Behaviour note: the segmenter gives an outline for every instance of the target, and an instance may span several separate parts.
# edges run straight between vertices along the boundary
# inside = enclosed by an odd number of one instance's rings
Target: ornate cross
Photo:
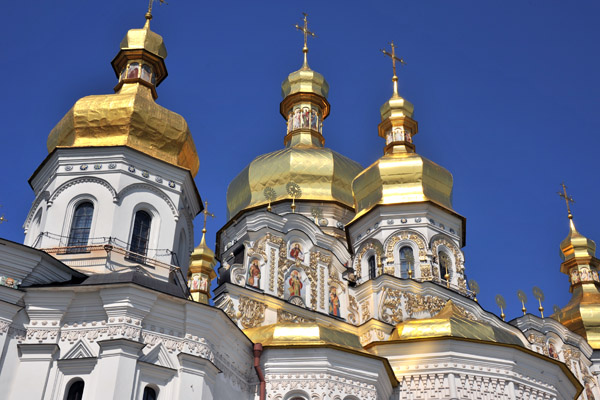
[[[308,29],[307,13],[303,13],[304,17],[304,24],[305,25],[301,26],[297,24],[295,25],[296,29],[302,31],[304,35],[304,45],[303,49],[304,57],[304,64],[307,65],[307,54],[308,50],[307,43],[308,36],[310,36],[314,38],[316,38],[316,34]]]
[[[393,67],[393,77],[392,79],[394,83],[394,95],[398,95],[397,85],[397,81],[398,79],[396,73],[396,61],[397,61],[402,65],[406,65],[405,61],[401,58],[397,57],[395,51],[395,46],[394,41],[390,42],[391,48],[392,49],[391,53],[383,49],[381,49],[382,53],[387,56],[391,58]]]
[[[157,0],[149,0],[148,10],[146,14],[146,19],[152,19],[152,13],[153,3]],[[164,0],[158,0],[161,5],[164,4],[169,4]]]
[[[563,182],[561,185],[563,189],[563,192],[557,192],[557,194],[565,200],[568,212],[568,218],[572,219],[572,214],[570,208],[570,203],[575,203],[574,199],[570,196],[568,195],[566,190],[567,188]]]
[[[6,221],[7,221],[7,220],[4,215],[3,213],[0,217],[0,224],[1,224]],[[3,206],[1,205],[0,205],[1,208]]]
[[[213,218],[216,216],[214,214],[209,212],[208,209],[208,203],[209,202],[205,201],[205,207],[203,211],[204,217],[204,222],[202,232],[205,233],[206,233],[207,230],[206,229],[207,220],[208,216],[209,216]]]

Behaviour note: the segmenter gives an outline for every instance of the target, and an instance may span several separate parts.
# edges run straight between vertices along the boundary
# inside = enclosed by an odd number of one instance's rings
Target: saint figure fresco
[[[329,312],[330,314],[335,316],[340,317],[340,301],[338,296],[336,287],[331,287],[330,289],[329,306]]]
[[[288,289],[289,293],[289,297],[297,296],[301,296],[301,290],[303,286],[300,275],[299,271],[295,270],[294,269],[291,273],[289,281],[289,285],[290,285]]]
[[[253,286],[251,287],[259,288],[260,286],[261,272],[259,266],[259,262],[257,259],[253,259],[251,263],[249,268],[248,275],[248,282],[247,280],[248,285]]]

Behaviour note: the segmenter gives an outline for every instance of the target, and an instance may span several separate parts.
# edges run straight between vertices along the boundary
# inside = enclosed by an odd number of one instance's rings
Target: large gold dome
[[[453,179],[451,173],[442,167],[416,153],[406,152],[386,154],[359,174],[352,183],[352,188],[354,195],[357,218],[364,214],[377,205],[397,204],[430,201],[452,211],[452,195]]]
[[[99,147],[126,146],[171,164],[187,169],[195,176],[199,168],[199,161],[194,142],[185,119],[178,114],[156,104],[156,87],[167,75],[164,59],[167,54],[162,37],[150,30],[150,20],[152,16],[148,12],[145,26],[141,29],[130,29],[121,43],[120,51],[111,63],[119,79],[115,94],[87,96],[77,101],[50,133],[47,142],[48,152],[61,147]]]
[[[264,192],[267,187],[271,187],[276,193],[276,197],[273,201],[292,198],[287,191],[286,185],[290,182],[298,184],[302,191],[301,199],[336,201],[352,208],[353,202],[351,187],[352,180],[363,169],[359,164],[333,150],[315,145],[302,145],[298,144],[257,157],[230,183],[227,194],[228,219],[234,216],[240,211],[247,208],[268,204]]]

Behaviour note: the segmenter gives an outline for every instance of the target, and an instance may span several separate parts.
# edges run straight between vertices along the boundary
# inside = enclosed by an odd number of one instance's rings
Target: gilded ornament
[[[370,309],[370,303],[367,299],[365,302],[361,303],[361,308],[362,320],[362,324],[371,318]]]
[[[288,322],[299,323],[314,322],[314,320],[305,318],[292,313],[282,309],[278,309],[277,312],[277,322],[280,323],[284,323]]]
[[[356,268],[355,268],[358,279],[362,279],[362,272],[361,263],[364,256],[369,250],[374,250],[376,257],[376,264],[381,267],[382,246],[378,241],[376,246],[373,242],[369,242],[364,244],[362,248],[355,259],[356,259]]]
[[[348,296],[349,300],[348,314],[347,318],[350,323],[354,325],[358,325],[359,324],[359,320],[358,316],[359,312],[358,304],[355,296],[350,295]]]
[[[245,296],[241,296],[239,302],[238,310],[239,320],[240,323],[244,329],[248,328],[252,328],[260,325],[264,322],[265,318],[265,310],[268,308],[265,304],[249,298]]]

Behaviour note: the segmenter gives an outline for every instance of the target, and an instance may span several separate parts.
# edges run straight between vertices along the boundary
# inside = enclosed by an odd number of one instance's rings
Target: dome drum
[[[393,117],[383,120],[378,126],[378,135],[386,140],[386,145],[384,148],[384,153],[386,154],[392,151],[394,147],[399,144],[404,145],[414,153],[415,147],[412,141],[412,137],[418,133],[418,123],[410,117]]]
[[[330,111],[330,105],[326,98],[320,95],[314,93],[306,92],[299,92],[286,96],[280,104],[280,112],[283,117],[287,120],[290,112],[296,104],[301,103],[310,103],[318,107],[321,111],[323,121],[329,115]]]
[[[154,99],[158,97],[155,88],[166,78],[168,74],[164,60],[143,50],[131,50],[125,51],[121,50],[111,63],[119,82],[114,89],[116,93],[125,83],[133,83],[138,82],[150,88],[152,92]],[[150,71],[145,70],[144,66],[150,67]]]

